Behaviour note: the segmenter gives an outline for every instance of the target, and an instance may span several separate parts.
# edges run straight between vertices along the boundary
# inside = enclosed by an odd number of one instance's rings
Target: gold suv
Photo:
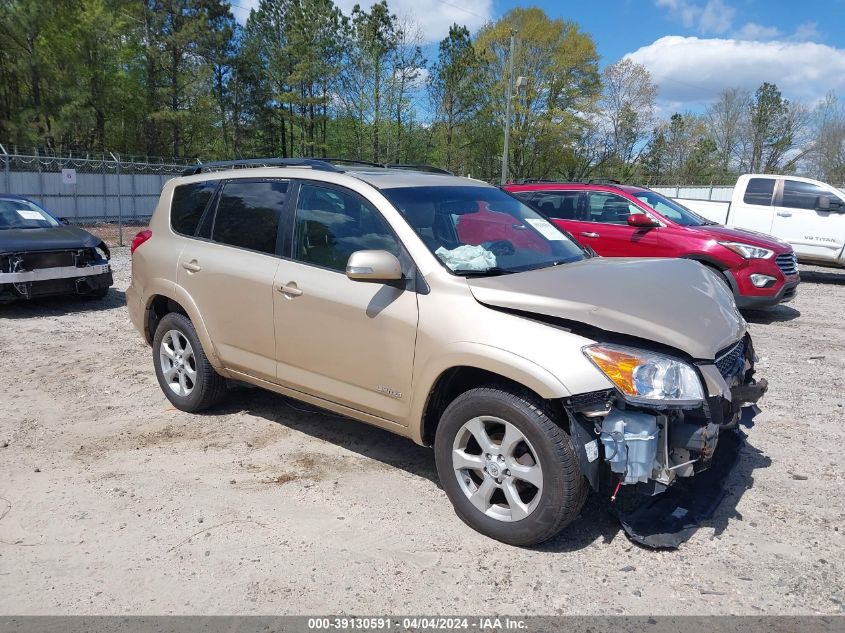
[[[132,282],[126,294],[132,322],[152,346],[155,371],[162,390],[175,407],[191,413],[217,405],[226,396],[227,379],[250,383],[386,429],[432,447],[442,485],[460,518],[482,533],[510,544],[529,545],[550,538],[579,514],[589,488],[608,491],[623,485],[650,495],[709,466],[720,434],[754,412],[766,382],[753,380],[754,350],[727,286],[705,267],[690,260],[605,259],[592,256],[573,239],[507,192],[481,182],[449,175],[307,159],[271,159],[200,165],[166,184],[149,227],[133,240]]]

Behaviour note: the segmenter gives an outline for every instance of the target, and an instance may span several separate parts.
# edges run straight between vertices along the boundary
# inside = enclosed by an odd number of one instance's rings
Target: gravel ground
[[[198,417],[173,410],[155,383],[150,351],[128,322],[123,292],[129,281],[127,249],[115,250],[116,286],[105,301],[45,300],[0,307],[0,535],[0,612],[11,614],[304,614],[309,613],[696,614],[842,614],[845,578],[843,484],[845,329],[842,324],[845,272],[803,267],[804,281],[794,304],[749,317],[770,391],[743,450],[728,496],[714,518],[677,551],[652,551],[632,544],[594,496],[579,519],[554,540],[534,550],[505,546],[474,533],[456,517],[437,482],[432,452],[384,432],[255,389],[235,388],[224,408]]]

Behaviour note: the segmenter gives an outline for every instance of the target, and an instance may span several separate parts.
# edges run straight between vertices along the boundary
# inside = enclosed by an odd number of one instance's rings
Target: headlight
[[[699,403],[705,399],[701,382],[693,367],[687,363],[670,357],[642,350],[606,344],[595,344],[583,348],[584,353],[616,386],[628,401],[645,404],[659,404],[690,405]]]
[[[763,248],[737,242],[720,242],[718,243],[746,259],[770,259],[774,254],[774,252],[768,249]]]

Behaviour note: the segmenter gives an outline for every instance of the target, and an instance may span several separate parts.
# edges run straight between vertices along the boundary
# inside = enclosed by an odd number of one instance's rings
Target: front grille
[[[793,252],[782,254],[777,256],[775,261],[777,265],[785,275],[789,276],[797,274],[798,270],[797,263],[797,257]]]
[[[732,346],[721,352],[716,358],[715,364],[724,378],[730,378],[739,374],[742,370],[744,366],[745,346],[744,340],[741,340]]]
[[[569,403],[572,408],[577,410],[584,409],[603,404],[612,396],[613,390],[601,390],[599,391],[589,392],[575,395],[570,397]]]
[[[81,248],[80,249],[53,251],[25,251],[4,255],[0,261],[0,272],[28,271],[49,268],[72,267],[86,267],[98,259],[97,252],[91,248]]]

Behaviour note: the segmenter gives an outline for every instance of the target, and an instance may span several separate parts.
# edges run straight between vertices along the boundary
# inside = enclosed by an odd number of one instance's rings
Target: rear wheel
[[[569,435],[555,423],[541,401],[532,395],[493,387],[472,389],[456,398],[446,409],[436,430],[435,457],[440,480],[459,517],[471,527],[488,536],[513,545],[532,545],[549,539],[578,516],[587,495],[587,483],[580,471],[576,454]]]
[[[208,361],[191,321],[186,316],[176,313],[169,313],[162,318],[157,327],[153,343],[153,355],[156,375],[161,388],[166,396],[176,408],[189,412],[198,412],[220,403],[226,395],[226,380],[217,373]]]

